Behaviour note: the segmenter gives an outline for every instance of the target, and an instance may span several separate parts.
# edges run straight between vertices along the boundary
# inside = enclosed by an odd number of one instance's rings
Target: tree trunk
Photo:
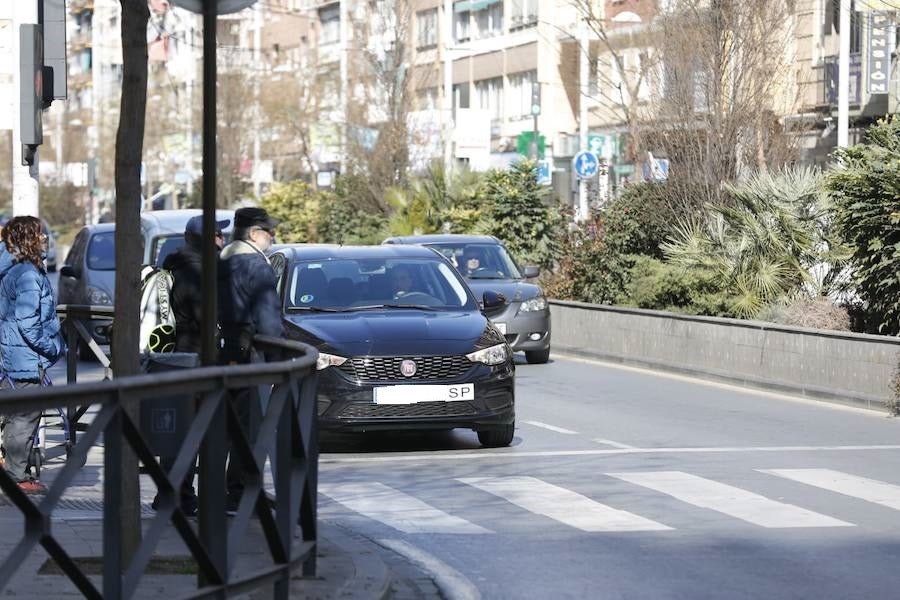
[[[120,117],[116,140],[115,177],[116,203],[116,261],[114,331],[115,338],[112,345],[112,362],[116,378],[133,375],[139,372],[138,343],[140,287],[139,275],[142,258],[141,231],[140,227],[141,191],[140,179],[145,122],[148,71],[147,34],[149,11],[146,0],[120,0],[122,9],[121,34],[123,57],[123,73]],[[123,548],[122,563],[126,569],[141,540],[138,467],[137,457],[126,444],[123,454],[121,525]],[[126,412],[136,423],[139,417],[139,405],[127,405]]]

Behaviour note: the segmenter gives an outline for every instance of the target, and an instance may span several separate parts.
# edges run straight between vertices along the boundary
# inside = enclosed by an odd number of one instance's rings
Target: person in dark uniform
[[[184,235],[185,244],[167,256],[161,267],[172,274],[172,288],[170,294],[170,301],[175,320],[175,352],[201,353],[201,330],[203,301],[202,280],[202,232],[203,218],[201,214],[193,217],[186,223]],[[198,508],[198,500],[193,484],[193,472],[183,480],[180,492],[180,502],[182,511],[189,516],[196,515]],[[224,235],[222,230],[230,225],[230,220],[217,220],[215,238],[217,250],[221,250],[224,244]],[[174,464],[175,457],[162,457],[159,465],[168,473]],[[150,506],[155,510],[158,508],[159,496],[157,495]]]
[[[260,207],[247,207],[235,211],[233,241],[221,251],[218,274],[219,321],[222,337],[219,352],[220,364],[246,364],[254,361],[253,336],[259,334],[283,338],[284,331],[281,318],[281,306],[277,291],[275,274],[266,255],[275,239],[275,229],[280,222]],[[256,434],[261,420],[261,410],[257,389],[253,387],[235,391],[233,395],[234,408],[251,444],[255,443]],[[230,511],[236,508],[244,489],[240,466],[231,455],[227,470],[228,504]]]

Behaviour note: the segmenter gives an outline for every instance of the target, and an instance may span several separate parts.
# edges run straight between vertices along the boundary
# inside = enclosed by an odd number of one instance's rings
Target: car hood
[[[493,291],[503,294],[509,302],[521,302],[538,296],[542,294],[541,289],[538,285],[519,280],[501,279],[468,279],[467,277],[466,281],[480,302],[484,291]]]
[[[487,326],[487,319],[478,312],[452,312],[391,309],[382,311],[363,311],[340,313],[289,314],[284,318],[288,337],[343,356],[407,355],[451,355],[471,352]]]

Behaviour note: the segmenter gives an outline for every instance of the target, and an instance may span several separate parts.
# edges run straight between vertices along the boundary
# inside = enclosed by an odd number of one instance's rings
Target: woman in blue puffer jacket
[[[29,216],[19,216],[10,220],[2,229],[2,242],[13,261],[0,280],[0,369],[3,377],[0,387],[5,390],[11,388],[20,389],[40,385],[46,369],[53,365],[66,351],[51,286],[44,270],[43,258],[47,241],[42,232],[39,219]],[[24,493],[43,493],[47,489],[25,472],[31,437],[40,417],[40,410],[26,413],[4,415],[3,444],[6,455],[4,467]]]

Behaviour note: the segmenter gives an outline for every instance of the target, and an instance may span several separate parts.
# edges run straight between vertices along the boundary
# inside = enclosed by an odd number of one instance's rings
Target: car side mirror
[[[501,293],[489,290],[483,293],[483,308],[486,309],[496,308],[505,305],[507,301],[506,297]]]
[[[78,275],[73,267],[69,265],[63,265],[59,270],[59,276],[62,277],[78,278]]]
[[[540,273],[540,269],[538,266],[531,265],[523,267],[523,276],[526,278],[533,278],[537,277]]]

